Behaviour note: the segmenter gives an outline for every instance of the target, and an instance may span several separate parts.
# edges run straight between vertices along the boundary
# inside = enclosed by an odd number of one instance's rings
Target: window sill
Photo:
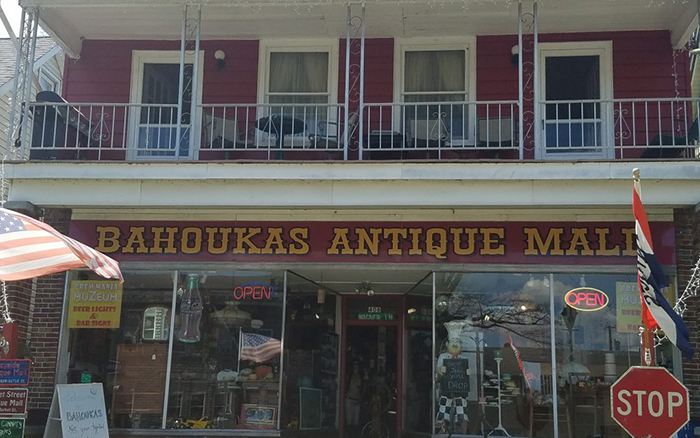
[[[244,430],[240,429],[110,429],[110,436],[114,437],[129,436],[176,436],[229,437],[280,437],[280,430],[248,429]]]

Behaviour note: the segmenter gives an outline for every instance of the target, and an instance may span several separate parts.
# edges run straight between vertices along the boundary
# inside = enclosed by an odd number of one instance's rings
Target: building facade
[[[389,437],[451,434],[565,437],[626,436],[610,416],[610,384],[630,366],[640,364],[631,175],[639,167],[657,255],[670,279],[667,295],[672,302],[685,290],[698,254],[700,168],[697,159],[699,101],[690,94],[691,35],[698,21],[694,5],[639,2],[480,2],[207,2],[200,3],[26,0],[25,40],[32,41],[31,21],[40,19],[69,55],[61,95],[27,103],[5,175],[11,182],[7,206],[31,210],[58,229],[120,261],[126,279],[122,287],[80,270],[10,285],[11,305],[32,362],[29,424],[43,431],[55,383],[102,382],[111,436],[296,436]],[[699,367],[662,342],[656,358],[690,387],[692,416],[700,415]],[[684,314],[697,346],[695,300]]]

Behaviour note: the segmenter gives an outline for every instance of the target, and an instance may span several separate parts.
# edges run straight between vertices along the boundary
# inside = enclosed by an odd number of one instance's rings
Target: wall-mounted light
[[[511,60],[512,64],[517,65],[519,64],[519,57],[520,49],[518,45],[514,45],[511,49]]]
[[[355,289],[355,293],[358,294],[365,294],[369,296],[373,296],[376,292],[373,290],[369,281],[365,281],[357,287]]]
[[[223,70],[225,67],[225,52],[222,50],[217,50],[214,54],[217,64],[217,70]]]

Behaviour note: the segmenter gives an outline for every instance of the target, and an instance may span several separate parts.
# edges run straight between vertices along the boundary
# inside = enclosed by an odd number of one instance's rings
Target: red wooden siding
[[[179,41],[107,41],[85,40],[80,60],[67,62],[66,75],[63,91],[64,97],[71,102],[101,102],[126,103],[129,99],[133,50],[179,50]],[[257,98],[258,41],[253,40],[247,41],[202,41],[200,49],[205,51],[203,99],[203,103],[255,103]],[[215,50],[223,50],[226,54],[226,68],[220,71],[217,70],[214,55]]]
[[[540,42],[613,41],[614,98],[667,98],[679,96],[686,97],[690,95],[687,52],[676,55],[677,88],[673,74],[674,56],[668,31],[616,32],[556,34],[540,35]],[[82,58],[77,61],[67,61],[63,91],[64,97],[71,102],[98,102],[125,103],[129,101],[131,76],[132,50],[179,50],[179,41],[87,41],[83,43]],[[205,52],[204,71],[203,103],[256,103],[258,90],[259,42],[254,40],[202,41],[201,48]],[[477,37],[476,72],[477,90],[475,98],[480,101],[495,100],[516,100],[518,96],[518,67],[511,62],[511,47],[517,43],[517,35]],[[389,103],[394,99],[394,40],[390,38],[373,39],[366,39],[365,84],[365,103]],[[338,102],[344,103],[345,39],[339,39]],[[213,54],[217,49],[226,52],[226,68],[218,71]],[[662,121],[665,131],[671,131],[671,111],[664,110]],[[636,135],[640,135],[641,115],[639,111],[635,114]],[[359,49],[351,52],[351,63],[359,65]],[[365,129],[379,129],[378,120],[373,120]],[[388,108],[382,124],[390,123],[390,112]],[[357,110],[357,102],[352,102],[351,111]],[[116,121],[115,136],[121,134]],[[676,120],[676,133],[681,128]],[[391,126],[380,126],[385,130]],[[632,125],[631,116],[627,122]]]

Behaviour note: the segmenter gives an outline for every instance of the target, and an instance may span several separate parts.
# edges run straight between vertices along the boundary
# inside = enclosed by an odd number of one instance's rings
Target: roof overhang
[[[202,39],[272,38],[307,38],[342,37],[346,35],[347,7],[349,2],[345,0],[111,0],[21,0],[23,7],[41,7],[41,18],[46,30],[60,41],[71,56],[78,56],[83,39],[180,39],[182,11],[185,4],[202,6]],[[408,37],[516,34],[518,28],[516,0],[376,0],[352,5],[356,14],[363,3],[366,7],[366,37]],[[671,35],[671,44],[677,48],[685,44],[697,23],[696,6],[691,2],[675,2],[651,0],[545,0],[538,5],[540,33],[617,31],[622,30],[669,30]],[[525,9],[531,9],[531,2],[526,2]]]

